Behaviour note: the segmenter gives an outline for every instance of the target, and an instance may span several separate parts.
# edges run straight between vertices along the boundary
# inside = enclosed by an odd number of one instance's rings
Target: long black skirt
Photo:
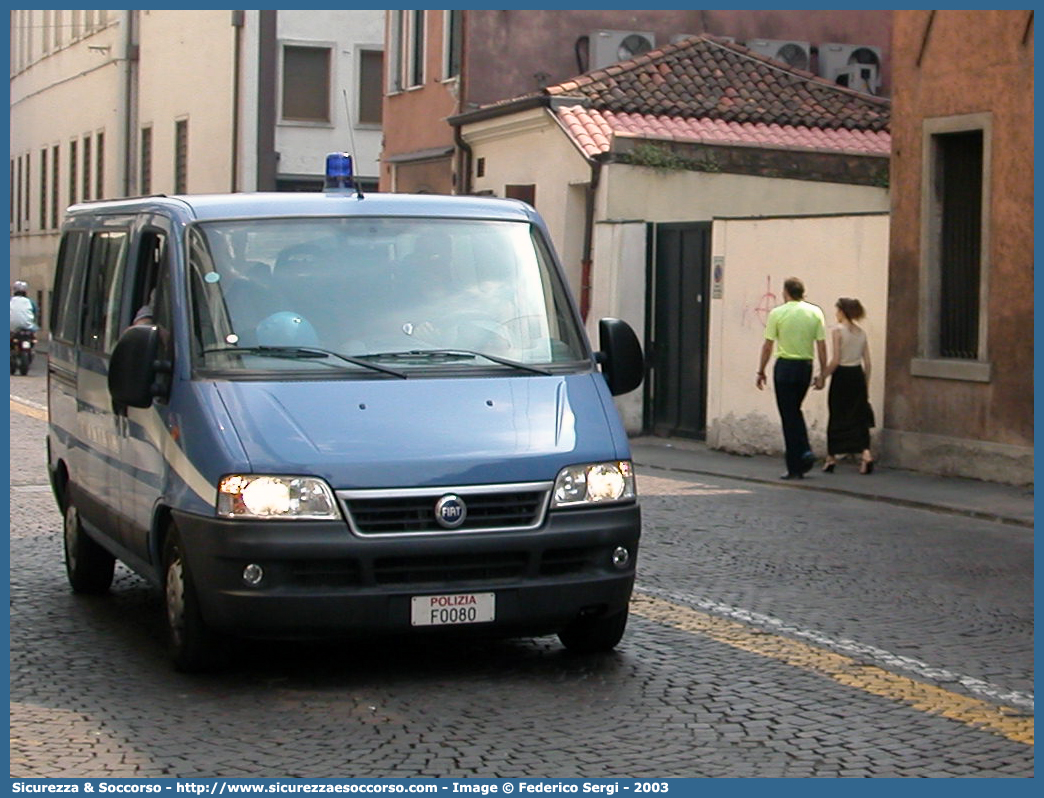
[[[869,448],[870,442],[869,429],[873,424],[864,372],[861,366],[839,366],[832,375],[828,395],[829,417],[827,431],[827,446],[830,455],[860,453]]]

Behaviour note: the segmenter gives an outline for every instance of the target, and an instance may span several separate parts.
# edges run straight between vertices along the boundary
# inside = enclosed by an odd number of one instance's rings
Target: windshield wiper
[[[454,348],[452,349],[429,349],[374,353],[358,356],[367,359],[395,359],[402,360],[423,358],[432,361],[446,361],[472,359],[480,357],[501,365],[528,372],[549,376],[552,372],[546,369],[478,351]]]
[[[219,353],[252,354],[293,359],[318,358],[334,357],[354,365],[384,373],[403,379],[409,376],[403,372],[330,350],[314,347],[286,346],[252,346],[246,347],[224,346],[204,349],[202,354]]]

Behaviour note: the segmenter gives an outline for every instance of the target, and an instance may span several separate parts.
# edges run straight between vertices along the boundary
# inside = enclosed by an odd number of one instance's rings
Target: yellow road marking
[[[843,685],[906,704],[920,711],[954,720],[976,728],[987,729],[1016,742],[1032,746],[1034,742],[1033,718],[1009,715],[1010,710],[892,673],[877,666],[863,664],[849,657],[788,638],[764,632],[737,622],[703,613],[662,599],[635,593],[632,598],[631,610],[641,617],[688,632],[694,632],[738,649],[780,661],[792,666],[824,675]]]
[[[23,403],[13,398],[11,400],[11,410],[18,413],[44,421],[48,421],[48,415],[46,410],[40,409]]]

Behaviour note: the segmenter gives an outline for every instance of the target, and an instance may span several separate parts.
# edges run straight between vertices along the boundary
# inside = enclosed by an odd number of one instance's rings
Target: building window
[[[518,184],[514,185],[505,185],[505,197],[523,201],[535,207],[535,184]]]
[[[934,136],[937,162],[936,191],[940,219],[939,242],[939,333],[938,350],[941,357],[950,358],[976,359],[978,355],[978,336],[981,251],[982,169],[982,130]]]
[[[51,166],[51,229],[57,229],[59,225],[59,211],[60,171],[60,147],[56,145],[52,148]]]
[[[425,37],[425,10],[410,10],[409,15],[410,20],[409,27],[408,67],[409,83],[410,87],[422,86],[424,82]]]
[[[10,187],[10,198],[11,202],[10,209],[11,222],[16,232],[21,230],[21,178],[22,160],[20,156],[16,159],[13,159],[11,165],[12,169],[11,174],[15,179],[11,180]]]
[[[78,162],[77,153],[77,140],[70,141],[69,150],[69,194],[68,201],[70,205],[75,204],[77,195]]]
[[[188,120],[179,120],[176,122],[175,139],[174,190],[176,194],[187,193],[187,169],[188,147]]]
[[[105,168],[104,149],[105,137],[103,132],[96,133],[96,144],[95,151],[96,155],[95,178],[95,199],[101,199],[104,197],[104,186]]]
[[[443,39],[444,51],[444,78],[449,79],[459,76],[461,68],[463,29],[463,11],[457,10],[445,10],[444,15],[444,35]]]
[[[55,50],[61,49],[65,40],[64,31],[64,11],[60,10],[53,10],[53,46]]]
[[[23,175],[24,181],[24,202],[22,211],[23,213],[23,227],[25,231],[30,231],[30,225],[31,187],[31,153],[26,153],[24,157],[24,171]]]
[[[387,92],[392,93],[400,91],[404,88],[403,73],[403,52],[405,15],[402,10],[395,10],[390,12],[388,73]]]
[[[83,160],[82,191],[82,196],[85,201],[91,199],[91,168],[92,164],[91,157],[91,147],[92,143],[90,135],[83,138],[82,145],[83,150],[82,154]]]
[[[988,217],[990,122],[988,113],[924,121],[924,135],[922,193],[922,236],[920,357],[911,364],[914,375],[984,381],[989,379],[986,342],[986,275],[988,267]]]
[[[329,47],[315,47],[287,45],[283,48],[282,117],[286,121],[321,122],[330,123],[330,83],[331,51]]]
[[[39,226],[42,231],[48,229],[47,178],[47,162],[48,150],[45,148],[40,151],[40,171],[39,194]]]
[[[143,127],[141,131],[140,152],[140,191],[142,195],[150,195],[152,192],[152,127]]]
[[[383,64],[383,52],[379,50],[369,50],[361,49],[359,53],[358,115],[357,120],[358,124],[367,125],[380,125],[382,121],[382,107],[383,97],[382,86]]]

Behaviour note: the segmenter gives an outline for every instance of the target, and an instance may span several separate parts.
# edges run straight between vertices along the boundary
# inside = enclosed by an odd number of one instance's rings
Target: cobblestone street
[[[41,376],[15,382],[11,418],[11,774],[18,777],[398,777],[421,776],[889,777],[1032,776],[1032,534],[1025,528],[854,498],[651,468],[639,468],[645,531],[631,625],[614,655],[569,656],[553,637],[520,641],[417,644],[373,640],[322,644],[243,642],[229,672],[193,678],[172,672],[162,648],[159,595],[121,567],[109,597],[74,597],[61,564],[60,518],[45,482]]]

